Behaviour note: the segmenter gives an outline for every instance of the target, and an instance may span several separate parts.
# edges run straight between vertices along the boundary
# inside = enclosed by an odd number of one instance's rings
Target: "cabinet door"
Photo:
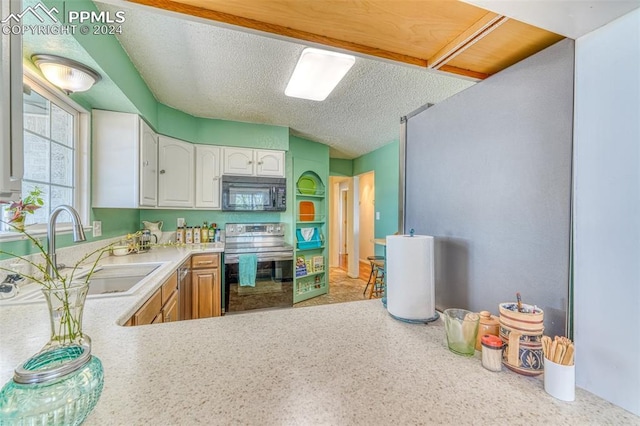
[[[133,325],[137,326],[161,322],[161,318],[159,319],[157,318],[161,312],[162,304],[162,300],[161,291],[159,288],[147,301],[133,316]]]
[[[110,208],[137,208],[140,202],[139,185],[140,173],[139,169],[140,161],[140,120],[137,115],[125,113],[97,110],[93,110],[92,115],[92,206]]]
[[[220,282],[218,273],[218,269],[192,270],[193,307],[192,308],[193,319],[220,316],[221,312],[221,305]]]
[[[174,290],[174,292],[165,305],[162,310],[162,322],[171,322],[179,320],[179,303],[178,292]]]
[[[195,172],[196,176],[195,187],[195,207],[214,209],[220,209],[220,147],[204,145],[195,145],[195,152],[196,159]]]
[[[181,266],[179,270],[180,277],[179,280],[179,305],[180,307],[179,312],[180,320],[189,320],[193,318],[193,313],[192,313],[194,297],[192,287],[192,274],[187,263]]]
[[[159,178],[158,189],[159,193],[158,202],[158,206],[167,207],[193,207],[194,203],[194,148],[193,144],[167,137],[159,136]]]
[[[242,175],[253,175],[254,171],[253,150],[246,148],[235,148],[225,147],[223,157],[223,174]]]
[[[140,172],[139,178],[140,180],[139,184],[140,196],[139,202],[141,206],[150,206],[154,207],[157,205],[158,159],[158,137],[148,125],[140,118],[140,164],[139,168]]]
[[[283,151],[255,150],[256,164],[256,176],[285,177],[285,154]]]

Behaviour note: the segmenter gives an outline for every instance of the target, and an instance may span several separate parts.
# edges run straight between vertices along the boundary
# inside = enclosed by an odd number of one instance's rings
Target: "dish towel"
[[[315,228],[301,228],[300,230],[303,240],[307,242],[310,241],[314,234],[315,230]]]
[[[255,283],[257,270],[257,254],[239,254],[239,286],[246,286],[255,287]]]

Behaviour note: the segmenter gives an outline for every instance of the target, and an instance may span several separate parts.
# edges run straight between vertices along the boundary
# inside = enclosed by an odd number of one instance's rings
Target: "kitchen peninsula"
[[[640,424],[640,418],[585,391],[577,389],[575,402],[567,403],[556,400],[544,392],[541,379],[526,377],[504,370],[497,374],[481,367],[479,356],[463,358],[448,351],[441,321],[425,325],[408,324],[391,319],[379,300],[373,300],[295,309],[284,309],[136,327],[121,326],[167,276],[192,252],[188,249],[158,248],[146,254],[105,259],[111,262],[167,261],[135,295],[88,299],[85,310],[84,329],[93,340],[93,354],[101,359],[105,372],[104,390],[96,408],[84,424],[97,425],[258,424],[262,425],[347,424]],[[1,333],[0,380],[4,383],[9,380],[17,363],[37,351],[48,339],[47,309],[43,303],[0,308]]]

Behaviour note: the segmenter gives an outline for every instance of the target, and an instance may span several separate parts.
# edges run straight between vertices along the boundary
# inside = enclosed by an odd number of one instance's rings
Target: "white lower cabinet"
[[[158,207],[194,207],[194,145],[190,143],[164,136],[159,136],[159,147],[158,164],[159,162],[158,189],[159,192],[158,201]]]
[[[220,209],[221,184],[220,175],[220,156],[221,150],[219,146],[201,145],[195,145],[195,207],[199,208]]]

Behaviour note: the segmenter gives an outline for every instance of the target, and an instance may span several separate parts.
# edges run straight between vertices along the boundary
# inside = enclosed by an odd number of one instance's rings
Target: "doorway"
[[[340,212],[339,219],[340,223],[339,250],[339,258],[338,267],[345,272],[348,270],[348,251],[347,247],[349,239],[348,234],[349,234],[348,229],[348,189],[340,189]]]
[[[329,181],[330,188],[329,201],[329,220],[330,224],[329,243],[329,264],[330,268],[329,285],[329,293],[344,301],[362,300],[367,297],[363,294],[370,271],[370,265],[366,258],[374,253],[374,246],[372,242],[374,237],[375,194],[374,179],[374,172],[369,172],[355,177],[342,177],[330,176]]]

